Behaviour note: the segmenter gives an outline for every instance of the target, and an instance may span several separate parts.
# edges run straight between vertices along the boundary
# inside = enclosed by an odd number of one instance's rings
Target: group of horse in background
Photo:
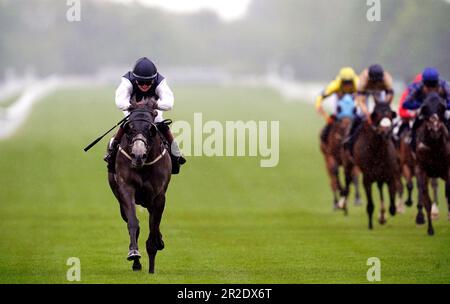
[[[387,222],[385,201],[383,191],[383,184],[387,185],[389,197],[389,213],[393,216],[397,213],[405,213],[405,206],[412,206],[413,177],[416,177],[418,191],[416,225],[425,225],[424,207],[426,211],[429,235],[434,235],[434,229],[431,222],[439,217],[438,200],[438,179],[442,178],[445,182],[445,190],[449,211],[448,219],[450,220],[450,141],[445,119],[446,103],[439,95],[433,93],[427,97],[418,113],[423,122],[417,130],[417,141],[415,152],[411,146],[411,128],[402,134],[400,138],[394,139],[393,130],[396,123],[397,115],[387,103],[376,104],[369,119],[364,121],[351,149],[344,148],[344,143],[348,138],[352,122],[356,117],[356,108],[352,95],[345,95],[337,101],[337,113],[326,140],[321,142],[321,150],[324,156],[333,195],[333,209],[341,209],[348,215],[348,201],[351,183],[355,189],[355,205],[361,205],[358,177],[361,173],[367,201],[368,227],[373,230],[374,201],[372,194],[372,184],[376,183],[379,191],[381,207],[379,212],[378,221],[381,225]],[[406,182],[407,197],[404,201],[403,178]],[[430,180],[433,191],[433,200],[431,200],[428,187]],[[343,171],[344,183],[340,181],[339,171]]]

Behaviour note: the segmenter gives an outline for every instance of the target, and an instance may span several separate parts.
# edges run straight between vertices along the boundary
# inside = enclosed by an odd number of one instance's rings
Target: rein
[[[165,147],[164,149],[153,161],[142,164],[145,166],[146,164],[147,166],[155,164],[157,162],[167,153],[167,149]],[[132,159],[130,155],[119,145],[118,149],[123,155],[131,161]]]

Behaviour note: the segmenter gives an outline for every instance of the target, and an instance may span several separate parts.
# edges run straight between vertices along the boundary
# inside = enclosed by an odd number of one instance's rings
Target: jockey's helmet
[[[435,87],[438,85],[439,81],[439,73],[437,69],[432,67],[426,67],[422,74],[423,83],[428,87]]]
[[[133,69],[132,74],[134,78],[138,81],[150,81],[154,79],[157,75],[157,71],[156,67],[153,62],[146,57],[142,57],[137,60]]]
[[[381,65],[377,64],[376,64],[369,66],[369,70],[368,72],[369,76],[369,80],[373,82],[382,81],[384,78],[384,71]]]
[[[350,67],[343,67],[339,72],[338,78],[343,82],[352,81],[355,79],[356,75],[355,71]]]

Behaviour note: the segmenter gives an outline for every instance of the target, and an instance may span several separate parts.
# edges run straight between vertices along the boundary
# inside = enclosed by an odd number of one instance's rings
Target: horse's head
[[[393,126],[393,121],[397,116],[396,112],[392,111],[388,103],[377,103],[371,115],[372,125],[376,133],[386,138],[390,136]]]
[[[435,140],[439,139],[443,136],[447,137],[448,133],[447,129],[444,123],[445,118],[446,104],[444,100],[436,93],[431,93],[425,100],[420,110],[420,114],[425,122],[425,127],[431,139]]]
[[[131,164],[133,168],[141,168],[144,164],[153,145],[154,139],[157,133],[157,128],[154,123],[154,119],[158,113],[154,110],[149,108],[139,108],[132,111],[124,127],[128,142],[131,150],[130,154],[131,158]]]

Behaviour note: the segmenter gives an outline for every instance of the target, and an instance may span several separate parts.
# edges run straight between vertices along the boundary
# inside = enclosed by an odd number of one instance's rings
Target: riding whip
[[[94,141],[84,148],[85,153],[86,152],[99,142],[99,141],[114,129],[125,121],[130,115],[129,113],[128,115],[121,120],[117,123],[115,125],[102,135],[96,139]]]

